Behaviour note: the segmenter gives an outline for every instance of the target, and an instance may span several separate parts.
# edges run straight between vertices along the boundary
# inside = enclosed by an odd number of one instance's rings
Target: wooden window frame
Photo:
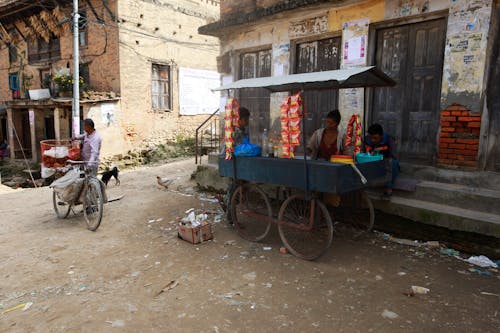
[[[155,111],[164,111],[168,112],[172,111],[173,107],[172,88],[172,64],[157,63],[153,62],[151,65],[151,109]],[[154,82],[159,82],[160,86],[163,83],[165,86],[165,94],[156,93],[153,91],[154,87]],[[166,70],[167,75],[167,79],[162,79],[160,76],[156,79],[153,77],[155,68],[157,68],[159,74],[162,70]],[[165,107],[163,108],[160,107],[161,104],[160,99],[162,95],[165,99],[164,101]],[[157,99],[155,102],[155,98]]]
[[[80,8],[79,11],[80,18],[79,23],[79,47],[80,49],[84,48],[88,48],[88,39],[89,41],[88,34],[88,16],[87,12],[85,8]],[[87,22],[82,22],[82,16],[84,16],[86,21]],[[82,34],[84,34],[83,38],[84,44],[82,44]]]
[[[297,56],[296,51],[297,45],[303,43],[307,43],[321,40],[333,38],[341,38],[341,45],[340,49],[339,62],[341,58],[343,50],[342,45],[342,31],[336,31],[332,32],[323,34],[304,37],[294,39],[290,41],[290,58],[291,74],[296,74]]]
[[[47,63],[62,59],[61,58],[60,38],[56,38],[52,36],[51,37],[48,43],[47,43],[41,38],[37,38],[36,41],[28,40],[28,61],[30,64]],[[48,44],[48,50],[44,52],[40,52],[40,47],[41,43],[45,43]],[[48,54],[42,58],[41,55],[46,55],[44,54]]]

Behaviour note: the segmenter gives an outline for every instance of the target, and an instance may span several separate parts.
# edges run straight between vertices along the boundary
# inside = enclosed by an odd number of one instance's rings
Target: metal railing
[[[220,121],[219,117],[214,117],[219,114],[220,109],[217,109],[201,124],[197,127],[195,134],[195,164],[201,163],[201,157],[206,154],[215,150],[218,150],[220,146],[220,139],[221,135],[220,130]]]

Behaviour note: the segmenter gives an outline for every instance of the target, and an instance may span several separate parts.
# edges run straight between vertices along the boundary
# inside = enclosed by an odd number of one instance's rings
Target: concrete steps
[[[423,181],[418,184],[416,192],[395,191],[394,193],[399,197],[424,201],[433,203],[453,206],[470,210],[500,215],[500,191],[482,188],[472,187],[459,184],[455,184],[427,181]]]
[[[500,214],[491,213],[467,208],[470,204],[463,207],[454,206],[456,201],[448,201],[449,204],[444,203],[446,199],[442,198],[434,202],[440,194],[436,194],[431,198],[423,200],[400,196],[396,191],[393,195],[390,201],[384,201],[379,199],[379,195],[372,192],[370,194],[376,209],[388,214],[400,216],[414,221],[447,228],[453,230],[477,233],[478,234],[500,238]],[[414,195],[418,198],[422,193]],[[423,193],[429,189],[426,188]],[[466,198],[464,194],[463,201]],[[416,192],[420,192],[418,188]]]

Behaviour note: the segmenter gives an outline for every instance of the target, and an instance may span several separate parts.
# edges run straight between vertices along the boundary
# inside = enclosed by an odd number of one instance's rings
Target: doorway
[[[386,28],[376,29],[376,40],[375,65],[396,81],[397,85],[391,88],[375,88],[373,94],[371,110],[371,123],[380,123],[386,131],[396,138],[400,159],[404,161],[412,161],[423,164],[431,164],[435,161],[437,150],[437,135],[439,124],[441,88],[441,81],[443,70],[443,60],[446,36],[446,18],[439,18],[434,20]]]

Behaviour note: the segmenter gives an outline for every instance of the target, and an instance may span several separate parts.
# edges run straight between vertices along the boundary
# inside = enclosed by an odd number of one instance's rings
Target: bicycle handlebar
[[[66,163],[68,164],[79,165],[87,163],[85,161],[81,161],[67,160]]]

